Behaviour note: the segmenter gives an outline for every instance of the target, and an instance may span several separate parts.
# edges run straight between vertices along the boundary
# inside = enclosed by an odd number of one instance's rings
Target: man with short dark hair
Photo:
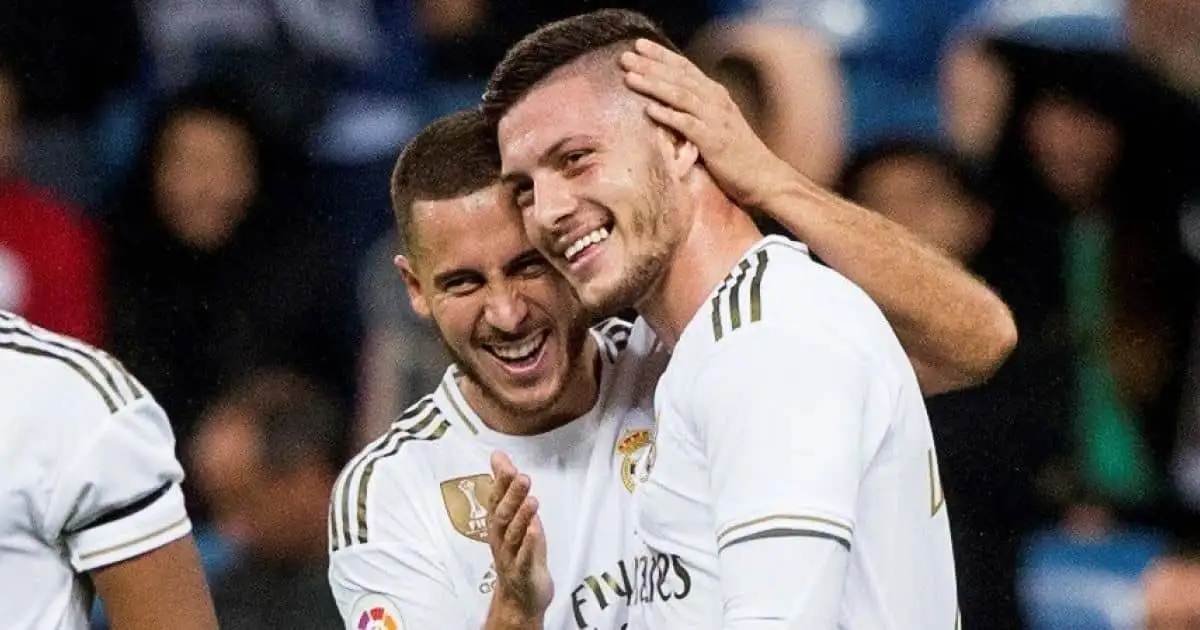
[[[646,628],[951,628],[958,621],[953,558],[934,445],[914,365],[930,387],[920,345],[903,347],[869,291],[897,325],[941,301],[925,271],[955,267],[927,247],[911,244],[903,230],[811,184],[761,145],[734,114],[728,96],[664,41],[651,22],[634,12],[603,10],[547,25],[513,47],[490,81],[484,109],[497,121],[504,180],[520,210],[531,240],[593,310],[636,307],[642,317],[630,335],[657,338],[672,354],[655,396],[655,442],[636,466],[636,529],[647,557],[677,557],[689,576],[660,572],[653,576],[655,587],[635,596],[633,619]],[[818,242],[840,228],[849,240],[870,235],[870,247],[849,254],[844,272],[864,287],[811,260],[805,245],[777,237],[763,237],[743,208],[784,208],[816,220],[798,221],[797,236]],[[984,349],[994,370],[1016,340],[1005,308],[986,315],[1009,331]],[[733,175],[719,157],[738,139],[752,167]],[[877,266],[876,274],[859,274],[859,265]],[[837,247],[826,260],[838,269]],[[931,265],[913,274],[916,259]],[[689,597],[669,596],[687,585]]]
[[[214,581],[213,596],[220,627],[229,630],[271,627],[327,629],[340,620],[325,583],[327,568],[325,516],[328,496],[341,464],[346,430],[345,415],[334,398],[306,376],[287,368],[258,369],[221,396],[204,412],[191,448],[198,487],[210,506],[212,523],[235,550],[234,564]]]

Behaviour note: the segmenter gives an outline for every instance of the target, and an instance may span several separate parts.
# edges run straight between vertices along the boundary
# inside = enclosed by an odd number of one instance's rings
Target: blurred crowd
[[[1012,308],[1021,334],[1016,354],[986,386],[929,400],[955,539],[965,628],[1074,628],[1200,628],[1200,425],[1200,1],[1186,0],[655,0],[616,3],[526,0],[8,0],[0,4],[0,307],[105,348],[145,382],[173,420],[222,628],[339,627],[325,580],[325,512],[331,485],[346,455],[379,433],[399,411],[435,386],[447,361],[435,334],[412,313],[395,268],[386,176],[404,143],[433,117],[477,104],[485,78],[508,45],[545,21],[604,6],[636,8],[658,19],[704,69],[727,86],[764,141],[806,175],[927,238],[994,286]]]

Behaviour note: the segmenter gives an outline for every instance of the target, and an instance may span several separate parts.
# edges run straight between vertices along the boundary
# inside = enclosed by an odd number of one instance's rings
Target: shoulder
[[[765,329],[764,334],[805,343],[844,344],[847,350],[878,341],[878,335],[890,335],[890,327],[879,308],[863,290],[836,271],[812,260],[803,244],[781,240],[771,240],[747,257],[717,289],[685,333],[700,345],[719,344],[734,332],[750,327]]]
[[[46,423],[54,423],[72,431],[90,428],[107,418],[153,399],[140,382],[127,371],[121,363],[106,353],[79,340],[42,329],[10,313],[0,311],[0,396],[22,416],[44,427]],[[161,412],[156,405],[148,405],[152,409]]]
[[[452,453],[454,436],[459,429],[442,409],[437,397],[431,394],[418,401],[393,422],[388,431],[365,447],[348,462],[336,480],[331,496],[330,521],[331,550],[368,542],[370,526],[380,511],[392,513],[415,501],[414,497],[407,495],[407,489],[419,485],[419,477],[406,484],[409,477],[417,475],[428,458]]]

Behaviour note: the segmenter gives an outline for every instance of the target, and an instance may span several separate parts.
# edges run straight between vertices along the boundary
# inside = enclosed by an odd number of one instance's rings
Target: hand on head
[[[632,51],[623,53],[620,58],[626,86],[654,101],[646,106],[646,114],[655,121],[675,131],[696,146],[710,174],[729,198],[749,211],[763,207],[765,198],[778,191],[779,187],[800,177],[799,173],[771,151],[755,133],[725,87],[706,75],[688,59],[649,40],[638,39]]]

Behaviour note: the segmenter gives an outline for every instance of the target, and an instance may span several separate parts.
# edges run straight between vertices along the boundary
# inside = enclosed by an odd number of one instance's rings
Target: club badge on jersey
[[[489,513],[487,507],[491,497],[494,481],[489,474],[479,474],[442,481],[441,492],[447,512],[456,531],[467,538],[480,542],[487,542],[487,518]]]
[[[642,480],[638,474],[639,465],[647,456],[653,444],[653,437],[650,431],[645,429],[627,429],[622,435],[617,444],[617,452],[622,456],[621,475],[622,481],[626,489],[632,493],[635,489],[637,484]]]

